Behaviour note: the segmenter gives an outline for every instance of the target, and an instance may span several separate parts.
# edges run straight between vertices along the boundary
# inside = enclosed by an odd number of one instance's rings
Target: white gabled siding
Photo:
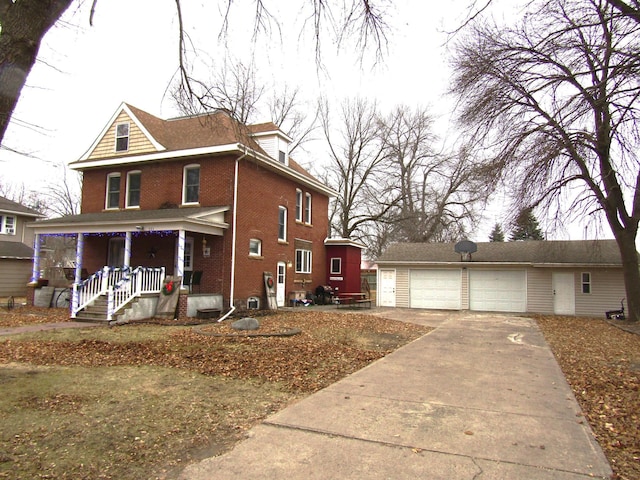
[[[285,155],[285,165],[288,165],[289,151],[289,143],[281,137],[275,134],[271,135],[257,136],[256,139],[258,143],[265,152],[276,161],[279,161],[280,154],[281,150]]]

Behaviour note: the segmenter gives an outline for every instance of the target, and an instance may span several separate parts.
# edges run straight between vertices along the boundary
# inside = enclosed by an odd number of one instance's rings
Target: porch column
[[[74,318],[78,309],[79,303],[79,297],[78,286],[82,280],[82,262],[84,246],[84,242],[85,238],[83,233],[78,233],[77,236],[76,246],[75,269],[74,281],[72,297],[71,308],[71,317]]]
[[[175,275],[183,278],[184,270],[185,246],[185,230],[178,230],[178,239],[177,258]]]
[[[40,251],[41,243],[40,234],[36,233],[34,239],[34,251],[32,267],[31,281],[32,285],[36,283],[39,277],[40,263]]]
[[[127,231],[125,237],[124,259],[124,266],[128,268],[130,265],[131,253],[132,233],[129,231]]]

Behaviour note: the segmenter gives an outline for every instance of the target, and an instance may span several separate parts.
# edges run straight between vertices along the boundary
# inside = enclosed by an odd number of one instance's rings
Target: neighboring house
[[[140,266],[156,284],[147,291],[160,290],[153,272],[163,268],[163,274],[182,277],[185,290],[202,295],[218,295],[225,300],[222,307],[263,308],[267,302],[265,272],[273,274],[275,300],[280,307],[286,305],[288,292],[326,282],[326,265],[324,245],[328,230],[328,201],[336,193],[321,183],[289,157],[290,138],[274,124],[242,125],[223,112],[164,120],[124,103],[117,110],[84,156],[69,166],[83,173],[81,214],[41,221],[33,224],[36,234],[70,235],[77,237],[76,284],[82,268],[104,277],[119,269],[126,273],[114,276],[116,290],[129,275],[126,271]],[[194,315],[194,308],[187,306],[187,314]],[[78,307],[82,307],[82,297],[79,293]]]
[[[27,296],[27,285],[31,277],[33,254],[32,248],[34,235],[32,229],[27,227],[27,223],[44,216],[37,211],[0,196],[0,273],[0,297],[11,296]]]
[[[378,305],[385,306],[437,309],[509,312],[533,312],[547,314],[602,316],[608,310],[618,308],[625,293],[622,264],[615,240],[586,240],[582,241],[529,241],[477,243],[477,252],[467,255],[456,253],[454,244],[397,244],[390,246],[378,261],[378,282],[377,289]]]

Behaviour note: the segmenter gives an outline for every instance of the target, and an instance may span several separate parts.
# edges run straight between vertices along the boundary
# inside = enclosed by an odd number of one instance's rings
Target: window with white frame
[[[115,148],[116,152],[124,152],[128,151],[129,147],[129,138],[130,126],[128,122],[126,123],[120,123],[116,125],[116,141]]]
[[[107,176],[107,188],[106,209],[114,209],[119,208],[120,190],[120,173],[112,173]]]
[[[189,165],[184,168],[183,181],[183,204],[188,204],[199,203],[200,168],[200,165]]]
[[[141,180],[141,171],[134,171],[127,174],[127,189],[126,206],[130,208],[131,207],[140,207]]]
[[[330,267],[330,273],[333,274],[341,274],[341,261],[342,259],[338,257],[333,257],[335,258],[331,258]]]
[[[296,189],[296,208],[295,213],[296,217],[295,217],[297,222],[302,222],[303,218],[303,193],[300,189]]]
[[[312,272],[312,251],[304,249],[296,249],[295,253],[296,261],[296,273],[307,273],[307,274]]]
[[[252,238],[249,241],[249,255],[252,256],[260,256],[262,255],[261,248],[262,243],[260,239]]]
[[[581,275],[582,294],[590,294],[591,292],[591,274],[588,272],[583,272]]]
[[[311,222],[312,202],[312,198],[310,193],[306,193],[305,197],[304,222],[309,225],[313,222]]]
[[[283,206],[279,206],[278,221],[278,241],[287,241],[287,208]]]
[[[15,235],[16,217],[8,215],[0,215],[0,234]]]
[[[280,163],[286,164],[286,156],[285,152],[280,150],[278,159]]]

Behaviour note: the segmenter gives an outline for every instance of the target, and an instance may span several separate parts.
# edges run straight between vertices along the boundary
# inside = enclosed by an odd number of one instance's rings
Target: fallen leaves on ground
[[[294,391],[307,393],[316,391],[382,357],[411,340],[427,332],[428,328],[363,314],[339,314],[307,310],[303,312],[273,314],[260,318],[262,332],[278,332],[298,327],[302,333],[288,337],[253,337],[240,335],[229,327],[229,323],[173,330],[165,338],[145,341],[118,342],[92,338],[81,339],[76,341],[42,340],[7,340],[0,343],[0,363],[16,362],[40,365],[97,366],[150,365],[186,369],[209,375],[219,375],[232,378],[258,378],[266,381],[283,382]],[[125,329],[162,328],[150,325],[131,325],[113,328]],[[226,334],[231,336],[212,336],[207,333]]]
[[[0,310],[0,327],[15,327],[33,324],[55,323],[62,322],[66,322],[70,321],[69,310],[64,308],[48,308],[21,306],[16,306],[15,308],[9,309],[4,306]]]
[[[635,480],[640,478],[640,336],[620,329],[600,319],[584,319],[571,317],[539,316],[537,321],[579,403],[589,422],[618,479]]]

